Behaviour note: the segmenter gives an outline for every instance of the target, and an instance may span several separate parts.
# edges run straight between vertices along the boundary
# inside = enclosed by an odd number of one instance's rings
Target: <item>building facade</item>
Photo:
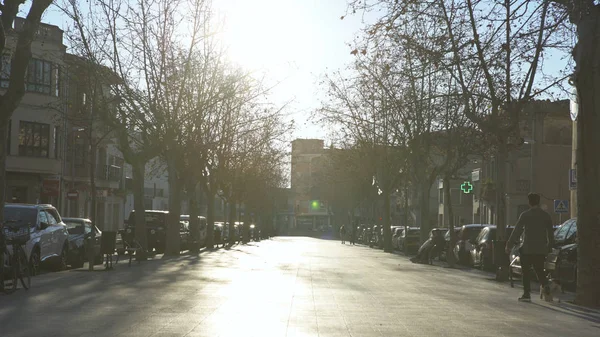
[[[521,125],[521,135],[523,139],[523,143],[511,152],[507,163],[506,192],[505,197],[507,224],[514,225],[520,214],[528,208],[527,194],[533,191],[541,195],[541,207],[550,213],[555,224],[567,219],[569,214],[559,214],[554,212],[554,200],[570,200],[569,179],[569,171],[571,164],[572,123],[569,113],[569,101],[563,101],[551,102],[547,101],[532,102],[524,112]],[[494,158],[482,161],[482,166],[472,171],[472,179],[475,189],[473,204],[473,223],[495,223],[496,219],[495,201],[495,181],[497,181],[496,163]]]
[[[11,202],[36,203],[51,203],[57,205],[60,201],[60,179],[62,167],[61,109],[64,90],[61,76],[66,48],[63,42],[63,31],[56,26],[41,24],[31,47],[32,55],[26,79],[26,92],[21,103],[15,111],[9,123],[8,152],[6,167],[7,182],[6,191],[6,201]],[[2,69],[0,77],[0,91],[8,88],[11,64],[11,52],[15,47],[16,39],[14,35],[18,33],[23,25],[24,19],[16,17],[14,32],[10,32],[7,41],[7,52],[2,57]]]
[[[294,222],[292,227],[295,231],[302,232],[309,232],[331,226],[331,213],[320,187],[321,175],[326,166],[327,156],[327,149],[324,148],[324,141],[319,139],[297,139],[292,141],[291,164],[291,192],[293,196],[294,208]]]

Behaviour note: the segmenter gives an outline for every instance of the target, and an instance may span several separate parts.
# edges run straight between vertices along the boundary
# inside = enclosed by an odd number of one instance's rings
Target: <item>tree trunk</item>
[[[236,208],[236,204],[234,200],[229,201],[229,214],[228,218],[229,222],[228,231],[229,246],[232,246],[235,242],[235,226],[237,210]]]
[[[391,232],[390,205],[390,192],[385,190],[383,194],[384,196],[383,204],[384,202],[383,208],[384,212],[383,217],[383,225],[384,247],[384,251],[389,253],[393,252]],[[353,226],[352,222],[349,226]],[[352,231],[350,228],[350,232]]]
[[[6,201],[6,196],[7,192],[6,185],[7,180],[5,171],[7,154],[8,126],[8,119],[1,118],[0,123],[0,205],[4,210],[4,205]],[[4,223],[4,214],[3,210],[0,214],[0,282],[0,291],[3,290],[4,283],[3,279],[4,271],[4,253],[6,246],[6,244],[3,227]]]
[[[430,202],[430,193],[431,183],[427,182],[420,184],[420,201],[419,201],[421,224],[420,225],[420,242],[423,243],[428,239],[431,228],[430,221],[430,214],[429,210]]]
[[[252,217],[248,208],[247,206],[245,211],[243,219],[244,219],[243,224],[243,242],[247,244],[250,240],[250,226],[252,222]]]
[[[145,172],[145,162],[141,161],[131,161],[133,175],[132,180],[134,199],[134,205],[135,215],[134,219],[135,233],[135,238],[142,248],[142,252],[136,252],[136,258],[138,261],[145,260],[147,256],[146,252],[148,251],[147,238],[147,231],[145,217],[144,194]]]
[[[93,224],[98,225],[96,221],[97,205],[96,171],[97,157],[96,159],[97,146],[91,138],[91,124],[90,127],[90,136],[89,140],[90,142],[90,165],[89,169],[90,181],[91,201],[90,218]],[[93,272],[94,268],[94,258],[95,254],[94,249],[95,238],[96,234],[94,230],[92,230],[89,237],[88,242],[88,248],[87,252],[88,258],[88,270]],[[105,228],[100,228],[101,231]]]
[[[169,208],[168,221],[166,231],[166,241],[165,254],[167,255],[176,256],[180,254],[180,238],[179,225],[181,209],[181,205],[182,187],[180,183],[180,179],[177,171],[175,161],[171,158],[167,158],[168,179],[169,185]]]
[[[496,224],[497,228],[496,237],[494,244],[497,248],[499,246],[503,249],[495,248],[493,254],[494,258],[494,265],[497,266],[496,273],[496,280],[500,281],[504,281],[508,280],[508,258],[506,255],[504,248],[506,245],[506,200],[505,196],[507,179],[506,168],[506,163],[508,156],[508,152],[506,139],[500,136],[498,145],[498,149],[496,158],[497,176],[495,180],[496,184]]]
[[[206,216],[207,223],[207,232],[205,244],[207,249],[213,249],[214,245],[214,194],[209,190],[211,189],[206,189],[207,197],[207,218]]]
[[[193,181],[187,184],[188,188],[190,217],[189,227],[191,242],[188,243],[189,247],[188,246],[189,251],[195,253],[199,252],[200,246],[200,230],[199,217],[198,196],[196,188],[196,185]]]
[[[444,203],[447,207],[447,215],[449,219],[448,226],[449,233],[450,237],[450,243],[447,250],[446,255],[446,262],[452,267],[454,267],[456,260],[453,251],[455,245],[457,241],[456,238],[456,234],[454,230],[455,225],[454,222],[454,215],[452,203],[450,184],[450,179],[447,173],[443,178],[444,198]]]
[[[576,303],[584,306],[595,307],[600,307],[600,157],[597,152],[600,147],[600,105],[597,100],[600,95],[600,60],[598,56],[600,52],[600,27],[597,22],[600,15],[600,10],[589,1],[589,8],[582,8],[577,27],[578,37],[578,42],[575,53],[576,63],[576,83],[579,100],[579,111],[577,123],[578,142],[577,155],[577,176],[578,184],[577,189],[578,211],[577,219],[578,255]]]

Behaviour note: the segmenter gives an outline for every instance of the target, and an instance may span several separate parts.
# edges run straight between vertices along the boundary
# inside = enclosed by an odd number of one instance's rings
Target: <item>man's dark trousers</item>
[[[537,276],[539,282],[544,286],[546,286],[548,282],[545,274],[544,273],[544,265],[546,257],[544,254],[524,254],[520,253],[520,259],[522,270],[522,278],[524,290],[524,294],[530,294],[531,290],[530,280],[531,276],[531,271],[532,267]]]

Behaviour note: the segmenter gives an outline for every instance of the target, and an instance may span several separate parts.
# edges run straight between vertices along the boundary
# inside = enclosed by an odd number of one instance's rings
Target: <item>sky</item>
[[[342,69],[352,61],[351,49],[348,45],[368,20],[358,14],[346,16],[343,21],[339,18],[346,14],[347,0],[213,0],[213,8],[224,24],[223,31],[218,35],[227,48],[230,60],[260,77],[264,76],[268,84],[277,84],[271,91],[269,99],[278,106],[286,105],[287,118],[295,121],[295,129],[293,138],[327,138],[327,129],[308,120],[311,115],[319,106],[324,94],[318,82],[327,73]],[[66,28],[65,19],[57,9],[51,9],[44,14],[43,22]]]

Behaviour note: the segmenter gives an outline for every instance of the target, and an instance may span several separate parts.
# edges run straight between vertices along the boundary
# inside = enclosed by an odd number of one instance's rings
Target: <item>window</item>
[[[54,154],[54,158],[58,159],[59,157],[59,150],[60,146],[59,141],[59,129],[58,127],[54,127],[53,132],[53,138]]]
[[[85,222],[85,227],[84,231],[86,235],[91,233],[92,231],[91,223]]]
[[[21,121],[20,123],[19,138],[19,156],[49,157],[49,125],[45,124]]]
[[[517,209],[517,213],[519,216],[524,212],[528,210],[529,210],[530,206],[526,204],[521,204],[523,205],[518,205]]]
[[[53,222],[53,221],[57,223],[61,222],[61,219],[58,213],[55,209],[47,209],[46,211],[48,214],[48,219],[53,218],[49,221]]]
[[[11,69],[11,64],[10,55],[4,54],[6,55],[2,55],[0,77],[0,88],[8,88]]]
[[[572,221],[567,221],[558,229],[556,231],[554,235],[555,235],[555,241],[559,243],[565,241],[567,237],[567,234],[571,226]]]
[[[52,79],[52,65],[50,62],[39,59],[30,59],[27,75],[27,83],[26,87],[27,91],[40,93],[47,94],[51,94]]]
[[[56,225],[59,223],[54,215],[55,214],[52,214],[51,210],[46,210],[46,212],[49,226],[50,225]]]
[[[569,231],[566,236],[566,239],[574,242],[577,232],[577,224],[576,220],[571,220],[572,225],[570,227]]]
[[[38,214],[38,223],[46,223],[47,225],[48,221],[47,216],[45,212],[44,211],[40,211]]]
[[[60,95],[60,85],[61,87],[60,76],[61,72],[60,65],[59,67],[58,65],[54,67],[53,75],[54,77],[54,96],[59,97]]]

